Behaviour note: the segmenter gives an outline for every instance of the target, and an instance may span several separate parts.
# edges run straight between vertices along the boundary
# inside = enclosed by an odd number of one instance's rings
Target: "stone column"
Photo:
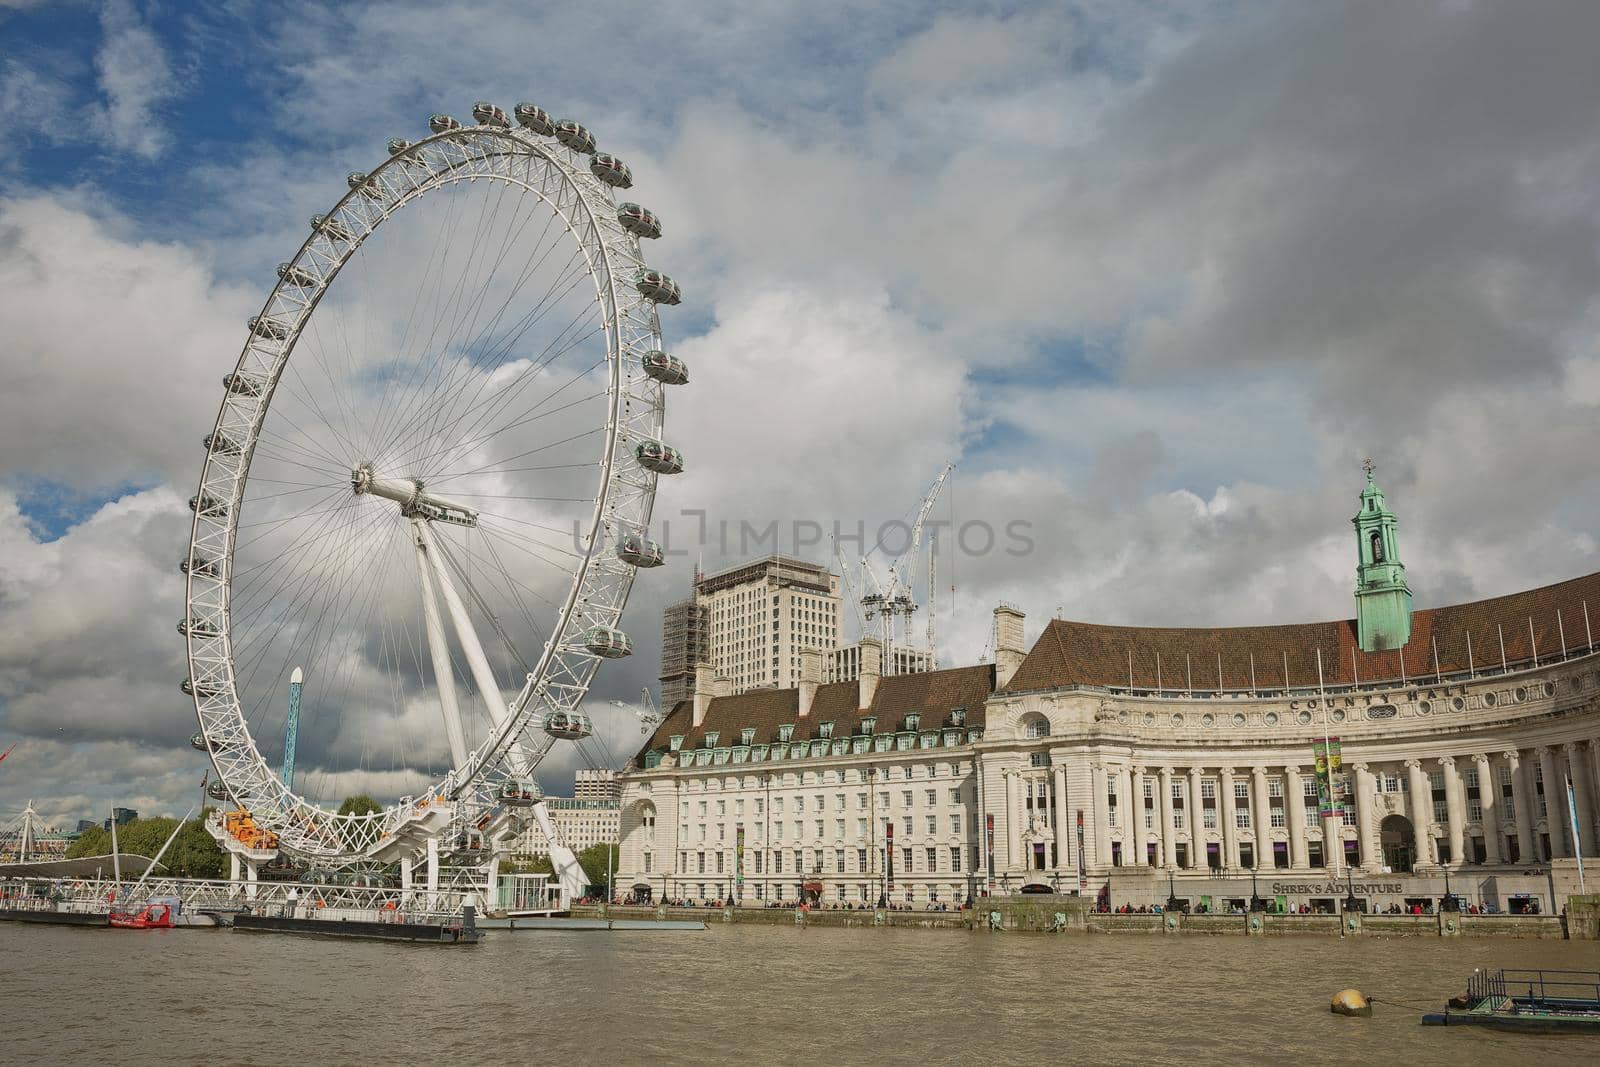
[[[1564,747],[1569,771],[1573,787],[1574,800],[1583,856],[1594,857],[1596,845],[1594,831],[1593,800],[1585,768],[1584,753],[1577,742],[1567,742]],[[1562,807],[1565,814],[1565,797],[1563,788],[1562,793]]]
[[[1539,859],[1534,830],[1535,801],[1526,779],[1526,769],[1522,765],[1519,752],[1515,750],[1507,750],[1502,754],[1511,772],[1515,818],[1515,828],[1519,849],[1519,863],[1526,864],[1535,862]]]
[[[1130,824],[1133,834],[1135,865],[1148,866],[1146,851],[1147,833],[1144,827],[1143,787],[1146,768],[1136,765],[1130,768],[1130,795],[1132,799],[1131,814],[1132,820]]]
[[[1363,865],[1366,869],[1376,871],[1383,866],[1377,799],[1377,780],[1367,763],[1355,763],[1356,780],[1357,824],[1361,847]]]
[[[1058,764],[1054,769],[1054,800],[1056,853],[1054,867],[1058,870],[1066,869],[1069,865],[1069,827],[1070,821],[1067,803],[1066,772],[1065,767]]]
[[[1421,768],[1421,760],[1409,759],[1404,762],[1408,772],[1408,786],[1414,835],[1415,865],[1432,865],[1434,859],[1430,829],[1432,813],[1430,783]]]
[[[1291,864],[1295,869],[1306,869],[1309,864],[1308,852],[1305,836],[1305,815],[1303,785],[1299,766],[1290,765],[1285,767],[1286,818],[1289,832]]]
[[[1017,770],[1008,768],[1002,772],[1005,785],[1005,807],[1007,851],[1006,868],[1013,869],[1021,867],[1021,844],[1019,783],[1020,775]]]
[[[1238,836],[1234,813],[1234,767],[1222,767],[1219,772],[1218,801],[1219,820],[1222,830],[1223,850],[1222,865],[1224,869],[1235,869],[1239,867]]]
[[[1189,826],[1190,848],[1190,869],[1202,870],[1206,869],[1206,837],[1203,825],[1203,811],[1201,797],[1202,768],[1194,766],[1189,769],[1188,780],[1188,794],[1186,798],[1186,816]]]
[[[1551,858],[1564,857],[1571,854],[1569,841],[1570,831],[1567,825],[1562,777],[1556,767],[1555,750],[1549,746],[1541,746],[1537,750],[1542,778]]]
[[[1163,865],[1170,868],[1176,866],[1176,838],[1171,791],[1172,767],[1164,766],[1158,769],[1158,778],[1157,787],[1159,794],[1157,799],[1161,825],[1161,852]]]
[[[1438,759],[1444,775],[1448,820],[1448,837],[1451,855],[1451,866],[1459,867],[1464,861],[1466,815],[1463,785],[1453,756],[1445,756]]]
[[[1486,754],[1478,754],[1473,757],[1478,776],[1480,805],[1482,814],[1480,820],[1485,841],[1485,864],[1497,864],[1501,862],[1499,835],[1499,785],[1496,775],[1496,770]]]
[[[1107,786],[1106,771],[1102,765],[1092,765],[1090,775],[1091,783],[1094,839],[1091,846],[1095,864],[1104,867],[1110,867],[1110,843],[1106,800]]]
[[[1134,776],[1132,767],[1123,767],[1116,772],[1118,777],[1121,809],[1120,814],[1122,822],[1123,866],[1133,866],[1137,861],[1138,836],[1134,802]]]
[[[1251,798],[1253,811],[1252,819],[1255,841],[1255,867],[1260,868],[1272,869],[1270,815],[1265,766],[1257,765],[1252,770]]]

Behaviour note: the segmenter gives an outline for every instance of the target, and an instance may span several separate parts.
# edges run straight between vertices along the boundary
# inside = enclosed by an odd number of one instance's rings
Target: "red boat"
[[[170,929],[175,926],[173,905],[161,902],[153,902],[137,911],[112,911],[109,916],[109,925],[116,928],[137,929]]]

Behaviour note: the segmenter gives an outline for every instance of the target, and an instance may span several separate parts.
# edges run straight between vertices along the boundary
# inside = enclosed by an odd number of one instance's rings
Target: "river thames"
[[[524,1062],[865,1064],[875,1062],[1136,1063],[1402,1062],[1432,1064],[1597,1062],[1600,1042],[1588,1037],[1509,1035],[1468,1028],[1422,1028],[1420,1007],[1435,1011],[1477,965],[1595,969],[1600,953],[1592,943],[1490,940],[999,935],[913,930],[800,929],[751,925],[715,926],[702,933],[494,932],[476,947],[430,948],[201,931],[121,932],[2,924],[0,928],[0,980],[7,1022],[0,1050],[3,1062],[236,1063]],[[1331,994],[1351,985],[1378,999],[1371,1019],[1338,1018],[1327,1011]]]

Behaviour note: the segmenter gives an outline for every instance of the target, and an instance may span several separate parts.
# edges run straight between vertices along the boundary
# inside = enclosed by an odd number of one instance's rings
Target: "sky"
[[[641,577],[624,618],[636,654],[601,669],[588,704],[615,753],[641,738],[628,708],[658,673],[660,607],[688,592],[697,561],[709,570],[772,547],[735,536],[777,521],[782,549],[828,561],[829,546],[800,543],[812,527],[872,530],[908,515],[946,462],[957,466],[933,516],[970,532],[941,544],[936,614],[943,665],[985,657],[992,606],[1005,599],[1026,611],[1030,640],[1052,615],[1122,624],[1217,625],[1350,617],[1355,553],[1350,523],[1369,455],[1400,522],[1401,551],[1419,607],[1496,595],[1597,570],[1600,231],[1600,7],[1568,3],[783,3],[220,3],[0,1],[0,745],[20,742],[0,771],[0,814],[28,801],[66,826],[115,804],[178,815],[192,803],[207,761],[187,744],[195,725],[177,622],[188,510],[221,387],[282,261],[392,137],[422,137],[429,113],[528,100],[581,121],[634,170],[634,196],[660,214],[666,231],[649,253],[685,287],[683,305],[663,311],[664,339],[694,375],[669,401],[667,432],[689,461],[656,500],[672,562]],[[565,751],[545,765],[545,786],[560,791],[578,759]]]

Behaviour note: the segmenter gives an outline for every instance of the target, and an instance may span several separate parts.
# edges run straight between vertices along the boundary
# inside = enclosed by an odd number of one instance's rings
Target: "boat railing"
[[[1580,1004],[1600,1011],[1600,971],[1553,970],[1547,969],[1500,969],[1492,972],[1476,971],[1469,980],[1468,994],[1475,999],[1491,999],[1498,1005],[1510,1000],[1519,1003],[1544,1004],[1549,1003]]]

